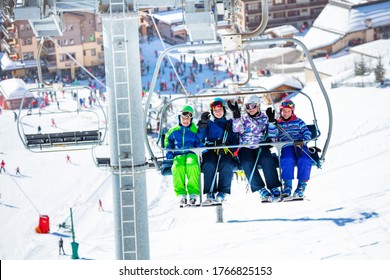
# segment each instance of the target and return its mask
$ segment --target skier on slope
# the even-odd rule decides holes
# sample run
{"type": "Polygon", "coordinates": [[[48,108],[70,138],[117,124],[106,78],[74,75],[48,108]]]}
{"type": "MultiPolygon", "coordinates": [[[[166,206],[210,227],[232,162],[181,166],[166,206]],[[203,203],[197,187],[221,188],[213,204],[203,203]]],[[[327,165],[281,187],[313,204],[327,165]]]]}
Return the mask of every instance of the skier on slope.
{"type": "Polygon", "coordinates": [[[4,173],[6,173],[5,168],[5,163],[3,159],[0,164],[0,174],[3,169],[4,173]]]}

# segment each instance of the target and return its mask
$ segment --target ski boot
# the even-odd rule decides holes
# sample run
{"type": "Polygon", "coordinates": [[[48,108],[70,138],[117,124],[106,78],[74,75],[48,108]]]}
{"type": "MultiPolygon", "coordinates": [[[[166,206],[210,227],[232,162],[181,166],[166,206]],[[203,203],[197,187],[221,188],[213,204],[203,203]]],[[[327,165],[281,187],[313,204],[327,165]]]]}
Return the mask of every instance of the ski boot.
{"type": "Polygon", "coordinates": [[[180,206],[184,206],[187,205],[187,196],[185,195],[180,195],[180,206]]]}
{"type": "Polygon", "coordinates": [[[216,201],[220,203],[224,202],[224,201],[226,197],[226,193],[220,192],[219,192],[216,198],[216,201]]]}
{"type": "Polygon", "coordinates": [[[307,182],[301,181],[299,181],[298,184],[297,188],[294,192],[293,197],[299,198],[303,198],[304,197],[304,193],[307,185],[307,182]]]}
{"type": "Polygon", "coordinates": [[[262,203],[263,202],[267,202],[272,201],[272,196],[268,190],[264,187],[259,190],[259,191],[262,203]]]}
{"type": "Polygon", "coordinates": [[[276,188],[272,188],[270,191],[270,192],[272,196],[273,201],[279,201],[281,197],[281,195],[280,188],[278,187],[274,187],[276,188]]]}
{"type": "Polygon", "coordinates": [[[190,197],[190,203],[191,205],[195,205],[199,198],[199,196],[194,194],[191,194],[190,197]]]}
{"type": "Polygon", "coordinates": [[[282,193],[282,198],[291,196],[292,190],[292,180],[285,180],[284,183],[284,185],[282,193]]]}
{"type": "Polygon", "coordinates": [[[215,197],[214,193],[208,193],[205,201],[202,202],[202,205],[210,205],[214,203],[215,201],[215,197]]]}

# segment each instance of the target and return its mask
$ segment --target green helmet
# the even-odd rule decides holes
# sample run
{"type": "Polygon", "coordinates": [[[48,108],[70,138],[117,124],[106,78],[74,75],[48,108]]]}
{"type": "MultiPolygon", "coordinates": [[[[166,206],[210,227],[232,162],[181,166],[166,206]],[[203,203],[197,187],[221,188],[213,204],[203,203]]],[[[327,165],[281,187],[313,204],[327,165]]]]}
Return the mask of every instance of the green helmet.
{"type": "Polygon", "coordinates": [[[192,106],[188,105],[184,105],[181,110],[180,112],[188,112],[192,114],[193,116],[194,114],[194,110],[192,106]]]}

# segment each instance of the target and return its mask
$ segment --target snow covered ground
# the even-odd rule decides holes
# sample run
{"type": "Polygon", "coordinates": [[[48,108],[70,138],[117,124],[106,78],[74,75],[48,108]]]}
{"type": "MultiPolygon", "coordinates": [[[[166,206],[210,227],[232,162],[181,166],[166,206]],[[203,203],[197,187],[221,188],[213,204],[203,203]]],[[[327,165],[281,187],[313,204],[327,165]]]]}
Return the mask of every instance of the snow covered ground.
{"type": "MultiPolygon", "coordinates": [[[[323,169],[313,169],[307,192],[307,200],[302,202],[271,204],[261,204],[257,194],[247,193],[245,183],[233,180],[232,193],[223,208],[224,223],[216,223],[216,208],[199,208],[179,209],[173,191],[170,177],[162,177],[153,168],[147,171],[150,247],[150,260],[194,260],[198,261],[225,260],[385,260],[390,260],[390,173],[387,168],[390,157],[390,88],[342,88],[332,89],[325,83],[332,103],[334,118],[332,139],[323,169]]],[[[71,256],[71,233],[57,226],[62,223],[70,224],[70,207],[73,211],[76,240],[79,244],[79,255],[80,259],[109,260],[115,259],[113,224],[111,179],[109,171],[95,167],[91,150],[53,153],[33,153],[24,149],[18,135],[12,111],[3,110],[0,120],[0,159],[6,162],[7,174],[0,173],[0,260],[69,260],[71,256]],[[34,229],[38,224],[40,214],[50,216],[51,234],[37,234],[34,229]],[[58,255],[57,241],[61,235],[64,239],[66,256],[58,255]],[[98,211],[98,199],[103,201],[104,211],[98,211]],[[15,174],[16,166],[20,166],[21,176],[15,174]],[[67,153],[71,158],[71,163],[66,162],[67,153]]],[[[323,106],[316,112],[323,135],[327,133],[326,113],[323,106]]],[[[315,100],[322,100],[316,85],[307,85],[304,90],[315,100]]],[[[61,108],[75,105],[70,96],[60,97],[61,108]]],[[[142,46],[145,57],[148,50],[153,58],[154,45],[148,47],[146,42],[142,46]]],[[[304,114],[297,97],[297,115],[304,114]]],[[[225,74],[218,73],[218,78],[224,79],[225,74]]],[[[203,79],[211,72],[204,71],[203,79]]],[[[56,110],[54,102],[49,108],[56,110]]],[[[154,59],[150,59],[152,69],[154,59]]]]}

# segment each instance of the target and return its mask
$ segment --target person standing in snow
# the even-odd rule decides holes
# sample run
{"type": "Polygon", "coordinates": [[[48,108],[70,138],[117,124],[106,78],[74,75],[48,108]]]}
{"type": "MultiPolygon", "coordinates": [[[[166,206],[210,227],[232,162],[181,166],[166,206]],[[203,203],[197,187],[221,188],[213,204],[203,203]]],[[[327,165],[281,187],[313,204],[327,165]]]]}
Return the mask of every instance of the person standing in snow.
{"type": "Polygon", "coordinates": [[[282,196],[287,197],[291,195],[292,191],[292,181],[294,178],[294,172],[295,164],[297,167],[297,175],[298,183],[293,195],[295,197],[303,197],[310,176],[312,165],[312,159],[309,157],[310,153],[304,141],[311,139],[311,133],[305,123],[294,114],[295,104],[290,100],[285,100],[281,102],[280,109],[280,116],[276,122],[275,117],[275,112],[269,107],[266,112],[270,122],[277,123],[279,128],[278,140],[282,142],[287,141],[291,142],[291,138],[295,142],[288,144],[282,147],[280,160],[281,174],[283,182],[283,189],[282,196]]]}
{"type": "Polygon", "coordinates": [[[63,240],[64,239],[60,238],[58,243],[59,249],[59,255],[61,255],[61,250],[64,256],[65,254],[63,246],[63,240]]]}
{"type": "Polygon", "coordinates": [[[253,144],[254,146],[241,147],[238,154],[241,166],[250,184],[252,192],[259,192],[262,200],[268,200],[280,197],[281,193],[280,189],[281,185],[278,175],[277,166],[271,155],[269,146],[256,146],[257,144],[266,143],[268,139],[275,139],[277,135],[278,131],[275,124],[269,123],[266,115],[261,112],[260,108],[261,98],[255,95],[249,95],[244,98],[244,103],[246,114],[242,116],[236,100],[234,105],[228,100],[228,105],[233,114],[233,131],[239,133],[240,137],[240,145],[244,145],[253,144]],[[265,177],[266,185],[261,177],[256,163],[260,163],[265,177]]]}
{"type": "Polygon", "coordinates": [[[99,199],[98,203],[99,207],[98,205],[98,211],[104,211],[102,204],[102,200],[100,199],[99,199]]]}
{"type": "Polygon", "coordinates": [[[175,151],[169,151],[165,154],[167,159],[173,159],[172,175],[175,194],[180,198],[180,204],[187,204],[187,196],[189,193],[190,204],[196,204],[200,194],[200,184],[199,180],[200,174],[200,169],[197,155],[194,153],[185,149],[200,147],[201,143],[198,137],[198,130],[196,126],[192,121],[194,110],[192,106],[186,105],[181,109],[179,117],[179,124],[171,128],[167,133],[165,139],[165,149],[175,149],[175,151]]]}
{"type": "Polygon", "coordinates": [[[67,163],[71,163],[70,156],[68,155],[66,155],[66,161],[67,163]]]}
{"type": "MultiPolygon", "coordinates": [[[[231,184],[233,175],[234,163],[234,153],[237,148],[228,149],[227,147],[222,149],[210,149],[202,154],[202,171],[204,175],[204,184],[203,193],[207,195],[207,197],[204,203],[212,203],[216,200],[219,202],[224,202],[226,195],[231,194],[231,184]],[[219,172],[219,176],[216,176],[216,172],[219,172]]],[[[201,119],[198,123],[199,134],[201,139],[205,146],[210,147],[233,145],[238,145],[240,136],[232,131],[232,120],[227,120],[226,115],[226,102],[220,98],[215,98],[210,104],[210,112],[205,112],[201,114],[201,119]],[[214,119],[210,119],[211,115],[214,119]]]]}
{"type": "Polygon", "coordinates": [[[16,175],[21,175],[19,166],[17,166],[16,171],[16,175]]]}
{"type": "Polygon", "coordinates": [[[51,126],[57,128],[57,126],[53,117],[51,120],[51,126]]]}
{"type": "Polygon", "coordinates": [[[5,168],[5,163],[3,159],[0,164],[0,174],[3,169],[4,173],[6,173],[5,168]]]}

